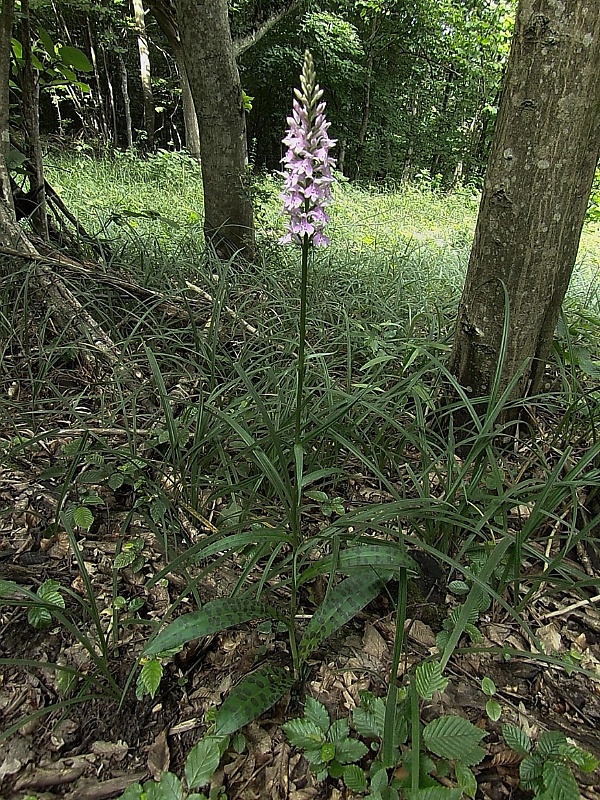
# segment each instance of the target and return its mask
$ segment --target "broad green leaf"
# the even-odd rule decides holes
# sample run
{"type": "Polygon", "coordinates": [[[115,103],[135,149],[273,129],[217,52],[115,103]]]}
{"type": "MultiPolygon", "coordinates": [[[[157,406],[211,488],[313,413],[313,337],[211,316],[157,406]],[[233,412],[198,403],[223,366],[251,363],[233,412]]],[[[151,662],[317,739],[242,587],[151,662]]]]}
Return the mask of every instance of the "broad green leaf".
{"type": "Polygon", "coordinates": [[[349,735],[349,721],[345,718],[340,718],[332,724],[327,734],[327,741],[334,742],[336,743],[347,739],[349,735]]]}
{"type": "Polygon", "coordinates": [[[320,753],[322,762],[326,763],[331,761],[335,758],[336,752],[336,744],[332,742],[326,742],[321,746],[320,753]]]}
{"type": "Polygon", "coordinates": [[[160,685],[163,674],[163,667],[158,659],[152,658],[146,663],[142,667],[138,680],[138,687],[143,688],[143,694],[149,694],[153,699],[160,685]]]}
{"type": "MultiPolygon", "coordinates": [[[[361,707],[358,707],[353,710],[353,722],[357,732],[362,736],[366,738],[383,738],[383,717],[377,719],[374,712],[361,707]]],[[[383,716],[385,713],[385,706],[383,709],[383,716]]]]}
{"type": "Polygon", "coordinates": [[[182,800],[183,794],[183,788],[181,782],[177,776],[169,772],[164,772],[158,785],[161,793],[161,800],[182,800]]]}
{"type": "Polygon", "coordinates": [[[58,54],[62,62],[65,66],[73,68],[75,70],[83,72],[91,72],[93,69],[92,65],[86,55],[80,49],[70,46],[62,46],[58,48],[58,54]]]}
{"type": "Polygon", "coordinates": [[[448,590],[455,594],[460,595],[468,594],[470,590],[470,586],[465,581],[459,580],[453,580],[448,585],[448,590]]]}
{"type": "Polygon", "coordinates": [[[541,788],[542,784],[543,759],[539,757],[535,752],[525,758],[521,763],[519,767],[519,773],[523,788],[536,791],[541,788]]]}
{"type": "Polygon", "coordinates": [[[221,752],[218,740],[214,737],[209,736],[201,740],[190,752],[186,761],[184,773],[187,784],[190,789],[198,788],[208,784],[218,767],[221,759],[221,752]]]}
{"type": "Polygon", "coordinates": [[[462,756],[460,760],[467,766],[471,766],[479,764],[486,756],[486,752],[483,748],[477,745],[462,756]]]}
{"type": "Polygon", "coordinates": [[[367,746],[362,742],[356,739],[347,738],[345,741],[337,741],[335,747],[335,759],[341,764],[348,764],[359,761],[365,756],[368,751],[367,746]]]}
{"type": "Polygon", "coordinates": [[[272,706],[289,690],[293,683],[293,676],[283,668],[265,665],[249,675],[236,685],[219,710],[216,717],[216,732],[220,735],[227,735],[233,733],[261,715],[272,706]]]}
{"type": "Polygon", "coordinates": [[[379,545],[372,545],[362,544],[346,548],[340,552],[336,558],[328,556],[304,571],[300,578],[301,585],[313,579],[318,575],[330,572],[335,564],[337,572],[346,573],[360,567],[372,567],[387,571],[396,571],[401,568],[405,568],[414,573],[418,573],[419,569],[417,564],[400,546],[386,543],[379,545]]]}
{"type": "Polygon", "coordinates": [[[330,726],[330,718],[327,710],[325,706],[314,698],[309,695],[306,700],[304,711],[305,718],[310,721],[319,728],[324,735],[326,734],[330,726]]]}
{"type": "Polygon", "coordinates": [[[325,739],[325,735],[321,729],[313,722],[306,718],[300,718],[291,720],[283,724],[282,727],[290,743],[296,747],[304,749],[312,749],[324,743],[325,739]]]}
{"type": "Polygon", "coordinates": [[[499,720],[502,714],[502,709],[499,703],[495,699],[491,699],[486,702],[485,710],[486,708],[486,713],[490,720],[495,722],[499,720]]]}
{"type": "Polygon", "coordinates": [[[462,756],[468,754],[486,734],[467,720],[458,716],[441,716],[424,727],[422,735],[425,746],[432,752],[439,756],[444,758],[461,760],[462,756]]]}
{"type": "Polygon", "coordinates": [[[237,599],[223,598],[206,603],[201,610],[182,615],[167,626],[144,650],[144,655],[150,655],[183,645],[193,639],[205,637],[230,627],[250,621],[267,617],[280,620],[281,616],[276,610],[265,605],[252,601],[245,601],[237,599]]]}
{"type": "Polygon", "coordinates": [[[48,32],[43,28],[39,28],[39,38],[46,52],[51,58],[55,58],[55,46],[53,41],[48,32]]]}
{"type": "Polygon", "coordinates": [[[474,798],[477,790],[477,781],[471,769],[460,761],[457,761],[455,765],[455,774],[457,782],[464,793],[469,797],[474,798]]]}
{"type": "Polygon", "coordinates": [[[206,794],[193,792],[188,794],[186,800],[208,800],[207,796],[205,795],[206,794]]]}
{"type": "Polygon", "coordinates": [[[365,569],[350,576],[334,587],[329,595],[315,613],[307,627],[298,647],[300,660],[305,660],[319,644],[351,619],[379,594],[385,581],[372,570],[365,569]]]}
{"type": "Polygon", "coordinates": [[[141,784],[137,783],[131,785],[121,794],[117,800],[141,800],[143,791],[141,784]]]}
{"type": "Polygon", "coordinates": [[[532,750],[532,742],[528,735],[518,726],[511,724],[502,725],[502,733],[506,744],[518,753],[525,756],[532,750]]]}
{"type": "Polygon", "coordinates": [[[68,698],[76,684],[78,679],[77,673],[64,669],[56,669],[56,681],[58,690],[63,698],[68,698]]]}
{"type": "Polygon", "coordinates": [[[409,800],[460,800],[462,793],[462,789],[455,789],[438,786],[420,789],[413,791],[408,789],[404,789],[404,793],[409,800]]]}
{"type": "Polygon", "coordinates": [[[343,776],[344,783],[353,793],[360,794],[365,793],[367,788],[367,782],[365,774],[362,768],[356,764],[351,764],[344,767],[343,776]]]}
{"type": "Polygon", "coordinates": [[[549,758],[560,756],[567,743],[566,737],[561,731],[544,731],[540,736],[537,742],[536,753],[545,760],[549,758]]]}
{"type": "Polygon", "coordinates": [[[436,661],[427,661],[418,665],[415,671],[415,683],[419,696],[424,699],[431,700],[435,691],[441,692],[444,691],[448,684],[448,679],[443,676],[440,663],[436,661]]]}
{"type": "Polygon", "coordinates": [[[550,759],[545,762],[542,769],[544,787],[549,796],[554,800],[580,800],[580,795],[578,785],[568,766],[562,762],[550,759]]]}
{"type": "Polygon", "coordinates": [[[491,697],[496,693],[496,687],[493,681],[488,677],[484,677],[481,681],[481,687],[484,694],[491,697]]]}
{"type": "Polygon", "coordinates": [[[90,509],[84,506],[79,506],[74,510],[73,517],[74,522],[80,529],[89,530],[93,524],[94,520],[94,516],[90,509]]]}
{"type": "Polygon", "coordinates": [[[30,608],[27,615],[27,619],[30,625],[38,630],[42,630],[49,627],[52,623],[52,618],[50,612],[45,607],[35,606],[30,608]]]}
{"type": "Polygon", "coordinates": [[[37,591],[38,597],[45,602],[63,609],[65,608],[65,601],[60,593],[61,585],[58,581],[48,579],[41,584],[37,591]]]}
{"type": "Polygon", "coordinates": [[[136,552],[131,549],[121,551],[115,558],[114,561],[114,568],[117,570],[123,569],[129,566],[136,560],[137,556],[136,552]]]}
{"type": "Polygon", "coordinates": [[[567,758],[584,772],[589,773],[597,769],[599,763],[597,758],[588,752],[583,750],[572,744],[567,744],[563,752],[565,757],[567,758]]]}

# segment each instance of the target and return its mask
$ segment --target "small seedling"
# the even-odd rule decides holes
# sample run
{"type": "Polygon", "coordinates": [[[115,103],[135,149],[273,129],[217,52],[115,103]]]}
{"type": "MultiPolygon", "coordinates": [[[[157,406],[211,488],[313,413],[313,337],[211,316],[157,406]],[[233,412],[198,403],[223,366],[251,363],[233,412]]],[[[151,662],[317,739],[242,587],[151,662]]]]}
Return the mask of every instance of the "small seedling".
{"type": "Polygon", "coordinates": [[[579,800],[580,796],[579,788],[571,770],[573,764],[585,773],[592,773],[598,766],[598,760],[592,755],[569,742],[564,734],[558,731],[546,731],[542,733],[534,747],[531,738],[518,726],[507,724],[502,727],[505,743],[523,757],[519,771],[522,788],[534,792],[535,797],[545,800],[579,800]]]}
{"type": "Polygon", "coordinates": [[[498,721],[502,713],[501,705],[493,697],[496,692],[496,687],[493,681],[488,677],[484,677],[481,681],[481,687],[484,694],[489,698],[486,703],[486,713],[489,719],[494,722],[498,721]]]}

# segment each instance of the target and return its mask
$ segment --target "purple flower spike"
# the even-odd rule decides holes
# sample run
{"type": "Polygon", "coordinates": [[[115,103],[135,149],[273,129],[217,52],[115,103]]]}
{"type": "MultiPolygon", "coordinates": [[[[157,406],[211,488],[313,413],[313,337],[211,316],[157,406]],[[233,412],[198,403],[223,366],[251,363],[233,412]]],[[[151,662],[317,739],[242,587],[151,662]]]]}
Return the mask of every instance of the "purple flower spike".
{"type": "Polygon", "coordinates": [[[307,49],[301,76],[301,91],[296,89],[292,115],[287,119],[289,130],[283,141],[288,150],[282,161],[284,165],[285,189],[281,196],[285,211],[289,216],[286,235],[279,242],[283,244],[293,243],[302,245],[306,238],[316,246],[327,246],[330,240],[323,234],[324,225],[330,220],[325,208],[332,202],[331,185],[334,181],[331,171],[336,161],[329,156],[329,151],[337,142],[330,139],[327,132],[330,126],[325,117],[325,102],[321,100],[323,93],[316,81],[316,75],[311,54],[307,49]]]}

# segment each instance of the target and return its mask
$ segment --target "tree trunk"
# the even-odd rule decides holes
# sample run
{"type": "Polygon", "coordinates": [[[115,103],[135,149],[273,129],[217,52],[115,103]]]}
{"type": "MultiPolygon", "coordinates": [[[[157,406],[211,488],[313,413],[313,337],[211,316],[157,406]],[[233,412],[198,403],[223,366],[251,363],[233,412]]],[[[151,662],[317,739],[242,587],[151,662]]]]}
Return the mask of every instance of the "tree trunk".
{"type": "Polygon", "coordinates": [[[520,0],[515,31],[466,281],[462,296],[450,367],[464,388],[476,396],[490,394],[501,350],[505,309],[509,314],[508,337],[499,390],[503,390],[514,376],[525,367],[513,396],[522,398],[539,390],[562,303],[574,265],[600,144],[600,3],[575,0],[520,0]]]}
{"type": "Polygon", "coordinates": [[[136,25],[140,63],[140,73],[142,88],[144,111],[144,127],[147,134],[147,149],[152,150],[154,146],[155,120],[155,109],[151,78],[151,71],[149,55],[148,39],[146,34],[145,15],[143,4],[143,0],[132,0],[136,25]]]}
{"type": "Polygon", "coordinates": [[[240,80],[235,60],[228,18],[227,0],[179,0],[178,16],[187,73],[198,117],[201,144],[205,218],[204,229],[206,239],[220,257],[226,259],[239,252],[250,261],[254,255],[254,232],[253,213],[249,189],[245,113],[240,80]]]}
{"type": "Polygon", "coordinates": [[[183,50],[179,41],[173,41],[171,44],[176,61],[179,74],[181,87],[186,149],[194,159],[200,160],[201,151],[200,146],[200,135],[197,115],[187,72],[183,50]]]}
{"type": "Polygon", "coordinates": [[[11,230],[15,220],[13,201],[9,175],[6,163],[6,158],[10,150],[9,115],[9,92],[10,56],[12,32],[14,9],[14,0],[1,0],[0,31],[0,244],[7,245],[13,245],[11,230]]]}
{"type": "Polygon", "coordinates": [[[126,64],[121,53],[119,53],[118,56],[120,68],[121,82],[121,88],[124,106],[125,124],[126,129],[127,145],[128,149],[133,148],[133,138],[132,123],[130,105],[130,99],[128,89],[128,76],[126,64]]]}
{"type": "Polygon", "coordinates": [[[27,155],[30,165],[29,174],[29,195],[35,204],[35,208],[31,214],[31,223],[37,234],[48,242],[49,236],[42,151],[39,128],[39,82],[33,68],[29,8],[29,0],[21,0],[21,30],[23,61],[23,67],[21,73],[22,107],[23,119],[26,136],[26,143],[27,155]]]}

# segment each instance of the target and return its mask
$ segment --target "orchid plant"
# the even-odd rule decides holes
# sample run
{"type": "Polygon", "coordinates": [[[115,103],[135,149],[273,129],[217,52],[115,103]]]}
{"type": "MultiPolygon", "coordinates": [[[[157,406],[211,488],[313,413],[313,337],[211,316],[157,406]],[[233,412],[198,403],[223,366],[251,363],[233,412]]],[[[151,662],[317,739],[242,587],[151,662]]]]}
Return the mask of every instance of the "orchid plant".
{"type": "MultiPolygon", "coordinates": [[[[328,153],[337,142],[328,136],[329,123],[325,117],[326,104],[322,99],[324,93],[317,83],[313,57],[307,49],[300,79],[301,89],[294,89],[293,113],[287,120],[289,128],[283,142],[289,148],[283,159],[285,184],[281,197],[284,211],[289,215],[286,234],[280,241],[284,244],[295,244],[301,246],[301,296],[295,415],[294,453],[295,471],[295,506],[291,527],[295,553],[298,553],[301,536],[301,512],[303,476],[302,414],[305,361],[307,295],[309,252],[312,246],[328,246],[329,240],[322,231],[330,218],[325,208],[332,202],[331,186],[334,180],[331,172],[336,162],[328,153]]],[[[296,580],[292,579],[292,612],[296,613],[296,580]]]]}

